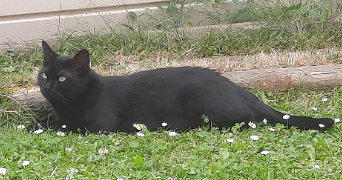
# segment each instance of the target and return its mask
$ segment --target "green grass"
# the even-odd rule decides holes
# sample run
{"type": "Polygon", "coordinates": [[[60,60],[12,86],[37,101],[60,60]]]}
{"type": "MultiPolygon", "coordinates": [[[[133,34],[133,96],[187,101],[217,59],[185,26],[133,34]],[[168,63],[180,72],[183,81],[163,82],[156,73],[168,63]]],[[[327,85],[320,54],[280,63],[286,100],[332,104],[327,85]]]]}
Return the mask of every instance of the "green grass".
{"type": "Polygon", "coordinates": [[[285,27],[279,28],[266,28],[247,30],[229,30],[219,33],[209,32],[203,33],[197,37],[193,37],[183,33],[183,37],[174,36],[172,32],[164,31],[165,32],[135,31],[113,32],[109,34],[94,34],[78,37],[70,36],[67,40],[63,39],[59,49],[60,52],[74,52],[82,48],[86,48],[92,51],[96,49],[95,59],[109,53],[116,54],[115,50],[120,50],[126,55],[136,55],[146,59],[146,54],[163,53],[173,53],[175,57],[184,57],[184,53],[190,50],[199,57],[207,57],[228,55],[249,54],[255,54],[261,52],[269,52],[273,49],[280,50],[290,50],[292,51],[309,49],[319,49],[329,47],[342,47],[341,41],[342,35],[338,32],[342,31],[342,26],[338,24],[329,24],[329,27],[319,27],[304,31],[289,30],[285,27]]]}
{"type": "MultiPolygon", "coordinates": [[[[26,122],[24,118],[20,118],[16,114],[3,112],[3,119],[13,123],[7,123],[0,128],[0,163],[0,167],[5,167],[8,171],[6,175],[0,177],[6,179],[63,179],[71,175],[76,179],[115,179],[121,177],[128,179],[261,179],[338,179],[342,178],[341,174],[342,158],[342,139],[340,135],[342,131],[341,124],[337,124],[326,132],[312,131],[300,131],[295,128],[288,129],[282,125],[270,126],[260,126],[255,129],[236,131],[237,126],[228,132],[208,131],[204,128],[183,133],[169,138],[166,131],[162,130],[155,132],[147,132],[145,137],[139,137],[133,134],[115,133],[105,136],[91,134],[84,136],[76,134],[68,134],[64,137],[58,136],[53,132],[47,131],[40,135],[29,134],[24,130],[17,130],[16,126],[26,122]],[[250,139],[250,135],[257,135],[261,138],[257,142],[250,139]],[[108,149],[108,153],[102,155],[98,152],[102,148],[108,149]],[[29,160],[30,164],[25,167],[21,164],[25,160],[29,160]],[[271,153],[267,155],[260,154],[262,150],[267,150],[271,153]],[[232,143],[226,142],[227,138],[232,138],[236,141],[232,143]],[[70,168],[76,168],[78,173],[70,173],[70,168]],[[273,127],[277,130],[273,133],[267,128],[273,127]],[[319,165],[319,169],[314,168],[313,165],[319,165]],[[65,148],[73,148],[70,152],[65,148]]],[[[277,93],[252,91],[265,102],[274,107],[285,112],[301,115],[308,115],[316,117],[342,117],[342,92],[340,87],[339,89],[311,90],[300,89],[277,93]],[[328,97],[328,102],[321,102],[322,97],[328,97]],[[310,107],[318,107],[317,111],[310,109],[310,107]]],[[[20,111],[20,107],[13,106],[14,110],[20,111]]]]}

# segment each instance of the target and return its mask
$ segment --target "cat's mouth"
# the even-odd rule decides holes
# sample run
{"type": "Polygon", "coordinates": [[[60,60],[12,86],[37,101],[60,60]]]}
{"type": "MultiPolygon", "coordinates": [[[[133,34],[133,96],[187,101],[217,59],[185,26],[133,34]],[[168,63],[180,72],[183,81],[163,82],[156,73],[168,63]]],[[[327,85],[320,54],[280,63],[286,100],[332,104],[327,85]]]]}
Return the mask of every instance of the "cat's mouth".
{"type": "Polygon", "coordinates": [[[47,92],[46,90],[42,89],[41,88],[41,92],[43,95],[51,104],[56,105],[61,105],[68,106],[68,105],[71,101],[70,99],[65,96],[60,93],[53,91],[51,91],[47,92]]]}

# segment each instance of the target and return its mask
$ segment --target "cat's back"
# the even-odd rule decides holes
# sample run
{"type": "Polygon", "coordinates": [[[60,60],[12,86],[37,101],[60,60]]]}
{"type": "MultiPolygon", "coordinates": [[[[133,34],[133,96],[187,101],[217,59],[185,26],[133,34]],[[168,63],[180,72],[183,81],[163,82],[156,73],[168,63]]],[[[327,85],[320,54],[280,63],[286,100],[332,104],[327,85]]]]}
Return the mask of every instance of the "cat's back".
{"type": "Polygon", "coordinates": [[[206,80],[213,80],[217,78],[221,79],[222,76],[217,72],[211,69],[199,67],[190,67],[186,66],[188,67],[170,67],[144,71],[138,72],[131,75],[127,76],[127,80],[131,82],[132,83],[137,83],[141,82],[148,83],[158,83],[167,84],[167,83],[174,84],[172,83],[181,84],[186,84],[190,82],[196,82],[206,80]]]}
{"type": "Polygon", "coordinates": [[[143,91],[156,92],[161,91],[165,92],[170,91],[175,91],[185,87],[186,86],[207,86],[214,85],[210,88],[217,88],[221,86],[229,87],[234,85],[230,80],[224,77],[219,73],[214,70],[206,68],[198,67],[171,67],[142,71],[130,75],[122,76],[111,76],[103,77],[103,83],[106,87],[106,89],[111,90],[120,91],[120,93],[126,93],[130,91],[139,92],[143,91]]]}

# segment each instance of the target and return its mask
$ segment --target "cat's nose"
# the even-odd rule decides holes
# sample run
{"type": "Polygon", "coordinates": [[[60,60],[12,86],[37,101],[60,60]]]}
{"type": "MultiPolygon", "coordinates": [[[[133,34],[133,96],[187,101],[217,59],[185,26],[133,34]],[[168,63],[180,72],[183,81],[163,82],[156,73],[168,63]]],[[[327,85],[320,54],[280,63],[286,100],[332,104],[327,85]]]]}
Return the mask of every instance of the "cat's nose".
{"type": "Polygon", "coordinates": [[[44,90],[51,90],[51,83],[45,83],[44,88],[44,90]]]}

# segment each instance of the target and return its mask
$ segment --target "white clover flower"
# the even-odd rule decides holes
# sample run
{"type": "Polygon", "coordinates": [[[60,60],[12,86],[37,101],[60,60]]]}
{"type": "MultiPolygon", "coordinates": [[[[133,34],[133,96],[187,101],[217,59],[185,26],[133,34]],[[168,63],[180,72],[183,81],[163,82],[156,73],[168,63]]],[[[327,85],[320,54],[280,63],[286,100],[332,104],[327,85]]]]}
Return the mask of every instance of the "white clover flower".
{"type": "Polygon", "coordinates": [[[18,124],[17,129],[21,130],[25,129],[25,125],[19,125],[18,124]]]}
{"type": "Polygon", "coordinates": [[[137,132],[136,135],[140,137],[144,137],[146,135],[142,132],[137,132]]]}
{"type": "Polygon", "coordinates": [[[167,127],[165,126],[169,125],[165,122],[163,122],[162,125],[163,127],[167,127]]]}
{"type": "Polygon", "coordinates": [[[107,148],[100,148],[99,150],[99,154],[103,155],[108,153],[109,152],[107,148]]]}
{"type": "Polygon", "coordinates": [[[266,124],[267,124],[268,120],[267,122],[267,119],[263,119],[263,123],[266,124]]]}
{"type": "Polygon", "coordinates": [[[259,140],[259,136],[255,135],[251,135],[250,137],[251,139],[257,141],[255,140],[259,140]]]}
{"type": "Polygon", "coordinates": [[[117,180],[126,180],[124,178],[120,177],[121,178],[117,178],[117,180]]]}
{"type": "Polygon", "coordinates": [[[228,138],[226,141],[227,143],[231,143],[236,141],[232,138],[228,138]]]}
{"type": "Polygon", "coordinates": [[[312,110],[317,111],[319,109],[316,107],[310,107],[312,110]]]}
{"type": "Polygon", "coordinates": [[[268,129],[272,132],[277,131],[273,128],[271,127],[268,129]]]}
{"type": "Polygon", "coordinates": [[[65,129],[66,127],[66,125],[62,125],[61,127],[65,129]]]}
{"type": "Polygon", "coordinates": [[[25,159],[22,163],[23,166],[26,166],[30,164],[30,161],[26,160],[25,159]]]}
{"type": "Polygon", "coordinates": [[[325,98],[322,98],[323,103],[324,102],[328,101],[328,98],[324,97],[325,98]]]}
{"type": "Polygon", "coordinates": [[[286,114],[283,116],[283,120],[284,119],[286,120],[290,118],[290,115],[286,114]]]}
{"type": "Polygon", "coordinates": [[[67,147],[66,146],[65,151],[71,152],[73,149],[71,147],[67,147]]]}
{"type": "Polygon", "coordinates": [[[326,126],[323,124],[319,124],[320,129],[321,128],[324,128],[326,126]]]}
{"type": "Polygon", "coordinates": [[[42,129],[37,129],[39,130],[35,130],[34,132],[37,136],[38,135],[44,132],[42,129]]]}
{"type": "Polygon", "coordinates": [[[335,118],[334,121],[336,123],[338,123],[342,121],[338,118],[335,118]]]}
{"type": "Polygon", "coordinates": [[[0,171],[1,176],[2,175],[6,175],[7,171],[7,169],[6,168],[2,168],[1,166],[0,171]]]}
{"type": "Polygon", "coordinates": [[[313,168],[318,169],[320,169],[320,166],[318,165],[313,165],[313,168]]]}
{"type": "Polygon", "coordinates": [[[255,129],[256,128],[256,124],[253,122],[249,121],[248,125],[252,128],[255,129]]]}
{"type": "Polygon", "coordinates": [[[69,171],[69,173],[74,174],[78,172],[78,169],[74,168],[70,168],[69,171]]]}
{"type": "Polygon", "coordinates": [[[260,152],[260,154],[265,155],[269,154],[270,152],[266,150],[264,150],[260,152]]]}
{"type": "Polygon", "coordinates": [[[137,130],[141,131],[139,130],[142,130],[142,128],[140,124],[134,123],[133,122],[133,128],[134,126],[137,130]]]}
{"type": "Polygon", "coordinates": [[[57,131],[56,134],[59,136],[65,136],[65,133],[61,131],[57,131]]]}
{"type": "Polygon", "coordinates": [[[173,131],[171,131],[167,134],[170,136],[175,136],[179,134],[173,131]]]}

